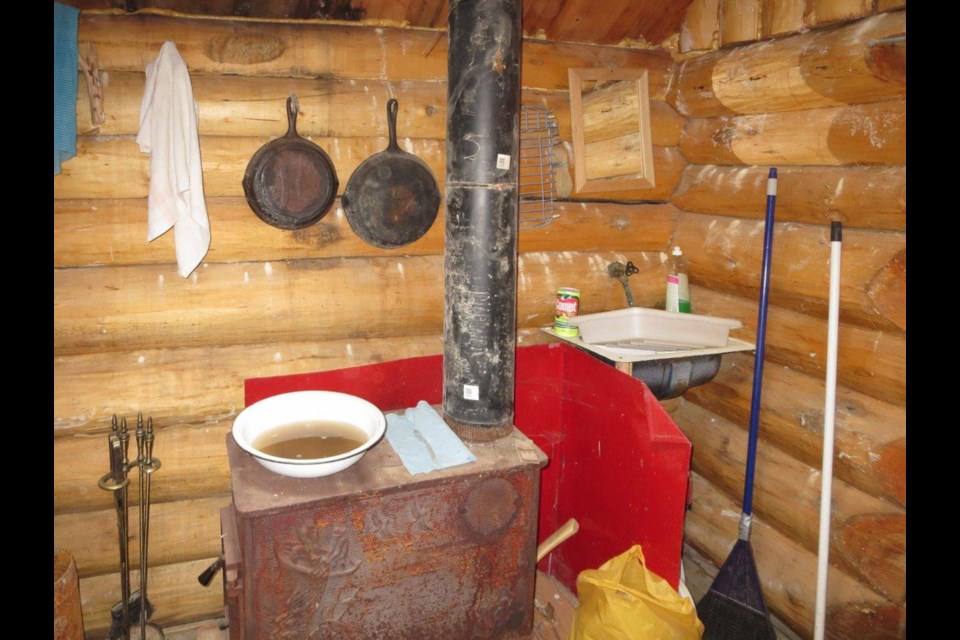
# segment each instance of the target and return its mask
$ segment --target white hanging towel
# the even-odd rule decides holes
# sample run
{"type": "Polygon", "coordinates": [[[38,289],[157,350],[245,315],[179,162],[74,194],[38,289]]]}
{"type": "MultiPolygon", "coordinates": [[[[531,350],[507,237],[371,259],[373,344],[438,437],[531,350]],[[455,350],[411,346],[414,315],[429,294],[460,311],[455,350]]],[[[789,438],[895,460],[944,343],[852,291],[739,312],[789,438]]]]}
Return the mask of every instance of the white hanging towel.
{"type": "Polygon", "coordinates": [[[178,271],[181,277],[188,277],[200,263],[208,250],[210,242],[209,221],[204,198],[198,131],[197,108],[187,67],[173,42],[167,41],[162,46],[158,57],[146,66],[146,84],[140,112],[140,128],[136,139],[142,152],[150,153],[150,183],[148,201],[148,241],[152,241],[173,227],[178,271]]]}

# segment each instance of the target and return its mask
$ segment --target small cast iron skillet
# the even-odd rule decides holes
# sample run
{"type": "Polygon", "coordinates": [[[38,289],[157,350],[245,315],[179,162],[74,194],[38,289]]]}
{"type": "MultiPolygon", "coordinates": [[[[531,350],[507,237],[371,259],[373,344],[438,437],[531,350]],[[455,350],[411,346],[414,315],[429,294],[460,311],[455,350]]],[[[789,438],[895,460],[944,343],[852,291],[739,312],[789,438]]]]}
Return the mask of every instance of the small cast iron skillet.
{"type": "Polygon", "coordinates": [[[341,200],[347,220],[356,234],[369,244],[382,248],[396,248],[410,243],[422,237],[430,228],[437,216],[440,203],[440,195],[435,177],[430,168],[418,157],[401,149],[397,142],[396,126],[398,103],[396,99],[390,99],[387,106],[390,140],[386,149],[364,160],[351,175],[341,200]]]}
{"type": "Polygon", "coordinates": [[[266,223],[281,229],[300,229],[319,221],[329,210],[336,196],[339,184],[334,166],[326,152],[316,144],[298,135],[296,129],[296,118],[299,110],[295,94],[287,98],[288,131],[284,136],[271,141],[259,149],[248,163],[242,184],[247,201],[256,215],[266,223]]]}

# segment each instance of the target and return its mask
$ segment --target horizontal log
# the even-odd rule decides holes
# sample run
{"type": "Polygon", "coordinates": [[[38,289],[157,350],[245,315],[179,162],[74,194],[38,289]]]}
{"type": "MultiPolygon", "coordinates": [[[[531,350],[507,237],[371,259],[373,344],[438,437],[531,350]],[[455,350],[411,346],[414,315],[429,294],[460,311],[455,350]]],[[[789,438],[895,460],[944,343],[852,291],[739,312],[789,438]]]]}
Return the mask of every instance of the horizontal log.
{"type": "MultiPolygon", "coordinates": [[[[906,410],[841,386],[836,389],[834,473],[837,477],[867,493],[906,507],[906,410]]],[[[792,456],[809,465],[819,467],[822,461],[824,416],[823,403],[816,401],[825,397],[824,377],[813,377],[775,363],[766,363],[763,373],[763,433],[765,439],[792,456]]],[[[708,383],[690,388],[684,395],[685,399],[741,426],[748,426],[752,400],[754,354],[728,354],[722,360],[718,374],[708,383]]]]}
{"type": "MultiPolygon", "coordinates": [[[[905,511],[880,499],[863,492],[835,477],[832,484],[831,509],[830,561],[897,604],[905,601],[905,511]]],[[[819,469],[797,460],[765,440],[766,425],[761,409],[760,440],[757,449],[752,513],[813,553],[818,552],[820,502],[822,477],[819,469]]],[[[683,402],[671,415],[693,446],[692,468],[712,484],[734,498],[742,495],[748,438],[746,430],[690,402],[683,402]]]]}
{"type": "MultiPolygon", "coordinates": [[[[148,561],[150,567],[173,564],[215,557],[221,553],[219,509],[230,504],[231,498],[228,493],[217,497],[184,500],[151,504],[150,515],[148,561]]],[[[117,513],[113,508],[100,511],[54,515],[54,546],[70,550],[76,561],[80,578],[117,572],[119,564],[117,513]]],[[[128,535],[131,569],[139,569],[139,519],[138,502],[133,500],[129,510],[129,528],[128,535]]],[[[155,480],[162,481],[162,475],[158,470],[155,480]]]]}
{"type": "MultiPolygon", "coordinates": [[[[447,92],[445,80],[394,83],[387,80],[320,78],[287,78],[199,75],[191,79],[193,94],[198,106],[198,130],[206,136],[258,137],[283,135],[288,127],[284,100],[292,93],[296,93],[300,107],[296,128],[303,137],[359,137],[388,134],[385,104],[392,97],[398,100],[397,130],[400,137],[445,139],[446,133],[446,110],[447,92]]],[[[96,125],[91,122],[89,103],[82,78],[77,103],[77,127],[80,135],[136,135],[139,128],[139,113],[146,79],[143,72],[116,71],[108,75],[106,123],[96,125]]],[[[544,106],[556,117],[560,139],[571,140],[568,91],[523,89],[521,104],[544,106]]],[[[653,100],[650,105],[651,123],[654,145],[677,146],[685,119],[663,100],[653,100]]]]}
{"type": "Polygon", "coordinates": [[[687,120],[681,140],[681,151],[691,164],[793,165],[906,164],[906,100],[891,100],[869,104],[749,115],[687,120]]]}
{"type": "Polygon", "coordinates": [[[55,353],[64,355],[99,350],[151,349],[174,345],[181,347],[309,339],[319,334],[331,339],[358,337],[390,337],[413,333],[428,334],[440,331],[440,303],[428,304],[422,297],[417,305],[384,296],[382,291],[420,291],[425,298],[437,298],[442,284],[442,259],[433,257],[390,258],[224,264],[206,265],[184,280],[167,265],[62,270],[54,272],[55,353]]]}
{"type": "MultiPolygon", "coordinates": [[[[839,221],[847,228],[866,228],[878,231],[906,231],[906,170],[905,166],[870,166],[826,167],[818,166],[784,167],[778,169],[776,216],[777,221],[817,224],[839,221]]],[[[688,165],[670,202],[687,212],[747,218],[764,219],[766,188],[769,170],[767,166],[737,167],[710,165],[688,165]]]]}
{"type": "MultiPolygon", "coordinates": [[[[285,102],[288,96],[295,92],[299,105],[297,132],[304,137],[357,137],[387,134],[386,103],[392,97],[398,99],[397,130],[400,137],[443,138],[445,134],[446,82],[407,82],[395,84],[385,80],[349,80],[326,77],[306,79],[261,77],[199,75],[190,79],[198,115],[198,129],[203,135],[244,137],[283,136],[288,126],[285,102]]],[[[81,80],[77,104],[78,135],[130,136],[138,133],[140,106],[144,96],[145,76],[143,72],[116,71],[109,74],[109,83],[105,89],[106,121],[99,125],[92,124],[84,84],[81,80]]]]}
{"type": "MultiPolygon", "coordinates": [[[[765,221],[759,220],[744,220],[695,214],[681,214],[678,219],[674,242],[687,250],[690,282],[715,291],[734,293],[747,297],[756,297],[760,285],[765,221]]],[[[770,270],[770,304],[826,318],[829,304],[830,250],[830,230],[828,226],[775,223],[770,270]]],[[[840,310],[844,321],[890,331],[902,330],[898,320],[886,316],[868,293],[872,283],[894,258],[905,250],[906,234],[852,229],[843,232],[841,267],[840,310]]],[[[761,191],[754,199],[759,205],[766,199],[761,191]]]]}
{"type": "MultiPolygon", "coordinates": [[[[86,12],[80,15],[78,41],[95,43],[103,70],[142,71],[156,55],[164,41],[173,39],[192,74],[250,75],[307,78],[377,79],[395,81],[445,81],[447,72],[447,41],[446,30],[379,27],[323,22],[280,23],[251,20],[182,18],[143,14],[115,15],[86,12]]],[[[631,49],[620,47],[557,43],[525,38],[522,49],[521,71],[524,87],[559,90],[567,90],[567,69],[571,67],[642,67],[651,70],[651,95],[662,99],[672,70],[672,59],[667,51],[631,49]]]]}
{"type": "MultiPolygon", "coordinates": [[[[186,279],[178,277],[172,265],[57,270],[54,274],[54,351],[58,356],[92,351],[145,349],[306,340],[322,335],[327,339],[429,335],[442,331],[443,256],[414,256],[397,258],[343,259],[217,264],[203,266],[186,279]],[[403,292],[416,292],[416,302],[405,296],[403,292]],[[401,295],[384,295],[391,290],[401,295]]],[[[641,272],[630,279],[637,306],[650,306],[663,295],[661,254],[649,252],[626,254],[616,252],[580,253],[525,253],[518,258],[517,326],[521,328],[545,326],[553,322],[556,288],[565,285],[583,290],[582,314],[624,306],[624,291],[619,282],[608,275],[607,263],[633,261],[641,272]]]]}
{"type": "MultiPolygon", "coordinates": [[[[773,528],[761,518],[754,518],[750,542],[768,609],[803,637],[813,637],[818,557],[773,528]]],[[[826,638],[833,640],[847,640],[851,638],[866,640],[904,639],[905,610],[867,587],[855,578],[836,567],[829,567],[826,596],[826,638]]],[[[741,509],[739,501],[734,502],[697,473],[691,473],[692,509],[687,512],[685,524],[685,541],[718,566],[725,560],[738,536],[738,527],[741,509]]]]}
{"type": "MultiPolygon", "coordinates": [[[[148,579],[148,598],[154,606],[155,611],[150,621],[164,628],[199,620],[224,616],[222,572],[218,572],[208,587],[201,586],[196,578],[217,558],[212,556],[204,559],[171,565],[149,566],[148,579]]],[[[110,574],[80,579],[80,590],[85,636],[93,638],[105,637],[111,626],[110,608],[121,600],[119,574],[110,574]]],[[[131,584],[139,585],[139,571],[131,571],[131,584]]]]}
{"type": "MultiPolygon", "coordinates": [[[[906,32],[905,12],[873,16],[839,28],[810,31],[795,36],[722,50],[685,61],[679,66],[675,108],[682,114],[691,118],[708,118],[737,114],[764,114],[884,101],[906,96],[906,87],[877,74],[869,63],[871,48],[868,41],[906,32]]],[[[779,7],[782,3],[766,3],[779,7]]]]}
{"type": "MultiPolygon", "coordinates": [[[[63,164],[62,172],[54,181],[54,199],[91,198],[140,198],[148,196],[150,181],[150,155],[141,152],[133,136],[78,138],[76,157],[63,164]]],[[[204,194],[207,198],[225,196],[244,197],[242,181],[250,160],[259,149],[272,140],[268,137],[236,137],[200,136],[204,194]]],[[[338,193],[342,194],[354,170],[368,157],[385,149],[388,142],[387,138],[370,137],[358,138],[340,138],[319,137],[313,139],[329,156],[339,180],[338,193]]],[[[399,144],[404,150],[417,156],[426,163],[433,172],[439,185],[443,185],[445,177],[444,142],[432,139],[413,139],[400,137],[399,144]]]]}
{"type": "MultiPolygon", "coordinates": [[[[54,505],[57,511],[92,508],[83,500],[104,492],[96,490],[96,481],[103,473],[103,436],[110,427],[111,415],[135,417],[138,411],[152,417],[158,429],[182,426],[197,431],[230,423],[244,403],[243,384],[246,378],[322,371],[392,360],[443,353],[442,335],[406,336],[395,339],[354,339],[194,348],[163,349],[128,352],[106,352],[54,358],[54,438],[77,442],[56,456],[56,460],[73,460],[72,465],[57,465],[57,477],[63,477],[56,495],[63,495],[69,506],[54,505]],[[89,460],[92,466],[81,467],[79,460],[89,460]]],[[[518,330],[518,346],[531,345],[553,340],[538,328],[518,330]]],[[[164,473],[171,474],[171,462],[164,461],[164,473]]]]}
{"type": "MultiPolygon", "coordinates": [[[[897,406],[906,406],[906,337],[902,334],[873,330],[840,321],[838,341],[838,384],[863,393],[897,406]]],[[[782,364],[816,377],[825,376],[827,327],[824,319],[772,306],[768,310],[766,340],[766,354],[768,361],[782,364]]],[[[744,326],[735,336],[748,341],[756,341],[757,301],[715,292],[696,286],[691,286],[691,296],[698,313],[742,320],[744,326]]]]}
{"type": "MultiPolygon", "coordinates": [[[[338,200],[319,222],[303,229],[286,231],[267,225],[254,214],[244,197],[206,198],[212,236],[210,248],[205,258],[206,263],[269,260],[398,255],[439,255],[443,253],[445,207],[441,206],[436,220],[424,237],[408,245],[395,249],[381,249],[364,242],[352,231],[338,200]]],[[[54,200],[54,268],[103,265],[170,264],[175,259],[174,240],[170,233],[146,243],[147,199],[54,200]]],[[[669,247],[678,211],[670,204],[637,204],[556,202],[556,216],[546,226],[520,229],[517,248],[521,253],[544,251],[662,251],[669,247]]]]}
{"type": "MultiPolygon", "coordinates": [[[[176,427],[150,412],[145,414],[154,418],[156,436],[154,453],[163,465],[152,477],[150,496],[152,505],[151,514],[165,503],[173,505],[185,500],[207,499],[230,494],[230,482],[225,443],[225,438],[232,425],[232,418],[244,407],[241,399],[241,404],[221,410],[232,415],[220,415],[196,424],[182,424],[190,418],[185,415],[175,416],[176,427]]],[[[91,512],[106,513],[114,508],[112,494],[99,488],[97,482],[109,469],[107,434],[82,433],[71,437],[55,437],[54,442],[55,460],[70,460],[69,464],[56,464],[53,473],[53,493],[55,518],[59,515],[81,518],[88,517],[91,512]]],[[[128,489],[130,505],[137,505],[139,500],[138,485],[135,476],[128,489]]],[[[66,539],[63,544],[68,549],[74,544],[66,539]]],[[[111,539],[115,543],[117,538],[115,527],[111,539]]],[[[135,507],[130,520],[137,519],[135,507]]],[[[242,381],[238,392],[242,398],[242,381]]]]}
{"type": "Polygon", "coordinates": [[[718,45],[719,0],[693,0],[688,6],[682,23],[680,27],[678,47],[681,54],[714,50],[718,45]]]}

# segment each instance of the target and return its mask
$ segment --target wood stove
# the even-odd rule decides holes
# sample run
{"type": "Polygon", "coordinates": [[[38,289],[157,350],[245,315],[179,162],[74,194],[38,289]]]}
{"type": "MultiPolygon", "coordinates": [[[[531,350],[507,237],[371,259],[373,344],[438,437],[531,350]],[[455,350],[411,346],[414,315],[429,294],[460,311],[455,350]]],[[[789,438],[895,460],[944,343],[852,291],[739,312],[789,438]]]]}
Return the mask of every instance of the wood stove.
{"type": "MultiPolygon", "coordinates": [[[[507,437],[488,442],[465,442],[478,458],[476,463],[410,477],[386,439],[346,471],[323,478],[297,480],[269,473],[226,438],[235,502],[220,513],[226,566],[224,588],[231,639],[327,638],[522,638],[532,622],[535,540],[545,538],[571,516],[580,520],[580,532],[544,559],[539,567],[573,591],[579,571],[597,566],[636,543],[642,546],[650,569],[678,588],[691,445],[643,383],[564,343],[517,348],[516,428],[507,437]]],[[[386,411],[413,406],[421,399],[436,407],[443,397],[442,357],[424,356],[328,371],[249,379],[245,383],[245,405],[288,391],[324,389],[360,396],[386,411]]]]}
{"type": "Polygon", "coordinates": [[[225,568],[224,592],[231,640],[307,640],[325,638],[376,639],[477,639],[525,637],[532,630],[540,468],[546,464],[546,455],[516,428],[509,436],[495,441],[467,443],[477,462],[411,477],[386,438],[367,453],[357,464],[333,476],[309,479],[290,478],[269,472],[226,436],[234,501],[221,512],[225,568]]]}

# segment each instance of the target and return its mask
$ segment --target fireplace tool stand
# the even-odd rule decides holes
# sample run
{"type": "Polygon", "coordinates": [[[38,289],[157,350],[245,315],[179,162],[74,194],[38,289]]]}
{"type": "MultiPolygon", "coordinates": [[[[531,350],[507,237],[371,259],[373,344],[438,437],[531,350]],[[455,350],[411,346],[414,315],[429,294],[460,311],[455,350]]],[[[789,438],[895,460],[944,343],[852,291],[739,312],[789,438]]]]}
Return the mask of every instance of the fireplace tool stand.
{"type": "Polygon", "coordinates": [[[154,434],[152,418],[148,418],[145,428],[142,413],[138,413],[135,435],[138,456],[134,462],[128,458],[130,436],[125,417],[118,422],[115,414],[112,418],[112,426],[108,441],[110,471],[99,479],[98,485],[101,489],[112,492],[117,515],[120,564],[121,600],[112,607],[109,640],[129,640],[133,637],[139,640],[166,638],[160,626],[147,621],[155,609],[147,597],[147,585],[148,567],[147,556],[149,537],[150,493],[151,475],[161,467],[160,460],[153,456],[154,434]],[[134,467],[138,472],[139,532],[139,589],[130,593],[130,552],[128,542],[129,518],[129,474],[134,467]],[[139,634],[131,636],[132,625],[135,621],[139,625],[133,630],[139,634]]]}

